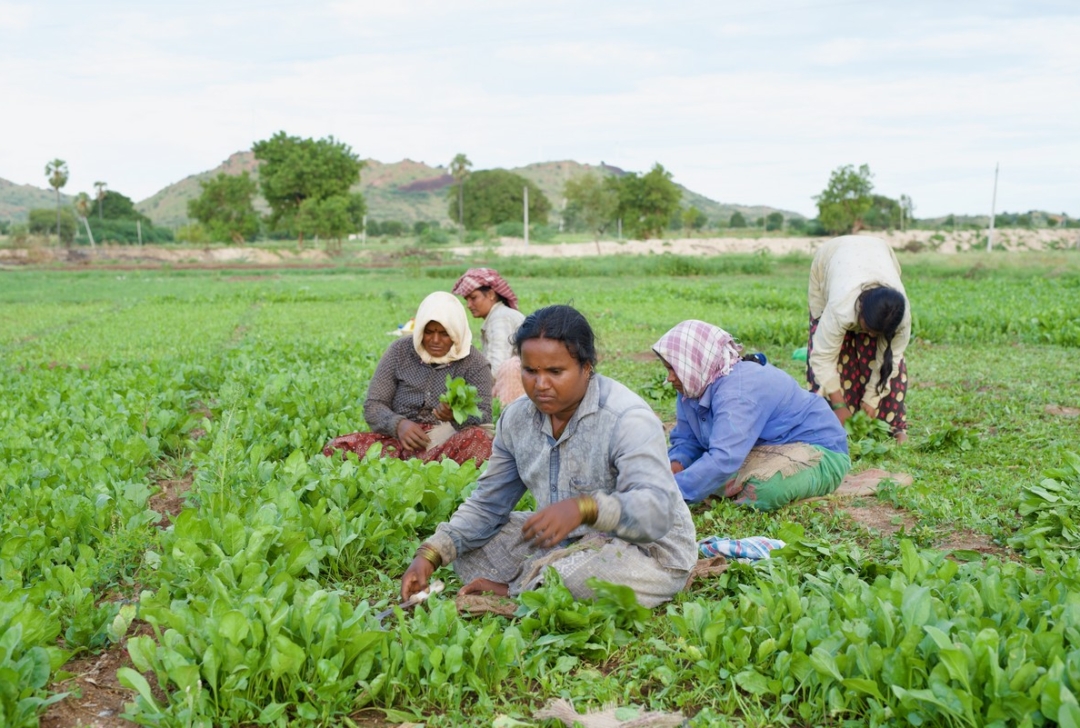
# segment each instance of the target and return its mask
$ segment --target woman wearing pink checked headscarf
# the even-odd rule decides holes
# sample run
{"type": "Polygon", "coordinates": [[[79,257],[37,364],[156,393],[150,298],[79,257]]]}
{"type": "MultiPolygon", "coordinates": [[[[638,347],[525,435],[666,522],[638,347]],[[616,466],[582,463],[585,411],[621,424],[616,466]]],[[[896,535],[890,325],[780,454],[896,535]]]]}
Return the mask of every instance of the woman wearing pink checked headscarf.
{"type": "Polygon", "coordinates": [[[832,493],[850,468],[846,433],[825,401],[801,388],[791,376],[773,366],[742,358],[742,349],[726,331],[700,320],[683,321],[661,337],[652,348],[668,370],[668,379],[677,391],[677,422],[670,436],[669,461],[684,500],[696,503],[716,493],[739,503],[770,512],[792,501],[832,493]]]}
{"type": "Polygon", "coordinates": [[[467,306],[474,317],[485,320],[481,328],[481,347],[490,367],[493,381],[492,394],[506,404],[525,394],[521,384],[520,359],[513,353],[511,340],[525,318],[518,308],[518,300],[508,283],[492,268],[470,268],[457,280],[452,292],[463,297],[467,306]]]}

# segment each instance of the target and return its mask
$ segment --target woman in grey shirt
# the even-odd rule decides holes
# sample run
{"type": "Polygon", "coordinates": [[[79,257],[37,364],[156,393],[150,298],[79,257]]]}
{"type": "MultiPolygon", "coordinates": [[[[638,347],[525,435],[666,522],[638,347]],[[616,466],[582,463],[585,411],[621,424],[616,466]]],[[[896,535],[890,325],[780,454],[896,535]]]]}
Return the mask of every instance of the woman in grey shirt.
{"type": "Polygon", "coordinates": [[[528,316],[514,337],[519,357],[526,396],[508,405],[498,422],[491,458],[473,493],[418,551],[402,580],[403,599],[423,589],[438,566],[451,563],[464,583],[462,594],[487,592],[515,596],[540,584],[547,566],[553,567],[575,598],[593,597],[586,583],[592,577],[631,587],[641,604],[652,607],[667,600],[684,587],[697,554],[693,522],[671,474],[662,424],[645,402],[622,384],[594,372],[596,360],[593,331],[584,317],[570,306],[549,306],[528,316]],[[535,497],[536,513],[513,511],[526,490],[535,497]]]}

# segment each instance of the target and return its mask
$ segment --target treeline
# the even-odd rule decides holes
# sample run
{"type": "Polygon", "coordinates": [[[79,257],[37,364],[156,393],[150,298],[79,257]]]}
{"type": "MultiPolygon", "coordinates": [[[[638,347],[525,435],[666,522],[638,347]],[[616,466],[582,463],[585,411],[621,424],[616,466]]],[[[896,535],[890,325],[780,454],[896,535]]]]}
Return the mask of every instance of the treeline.
{"type": "Polygon", "coordinates": [[[136,211],[132,200],[119,192],[108,190],[102,192],[95,209],[91,207],[80,210],[79,197],[71,206],[63,206],[56,209],[30,209],[26,224],[12,224],[0,230],[10,235],[19,242],[31,235],[45,236],[58,234],[60,242],[64,245],[99,243],[122,244],[152,244],[173,242],[174,235],[171,229],[154,225],[148,217],[136,211]]]}

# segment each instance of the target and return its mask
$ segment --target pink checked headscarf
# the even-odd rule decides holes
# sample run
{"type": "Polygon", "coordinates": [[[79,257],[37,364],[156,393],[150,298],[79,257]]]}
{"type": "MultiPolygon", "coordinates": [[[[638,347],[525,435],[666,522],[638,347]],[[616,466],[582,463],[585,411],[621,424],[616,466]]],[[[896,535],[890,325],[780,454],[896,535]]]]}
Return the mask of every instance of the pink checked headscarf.
{"type": "Polygon", "coordinates": [[[518,299],[508,284],[494,269],[486,268],[470,268],[459,278],[452,290],[455,295],[467,296],[477,289],[483,287],[489,287],[506,300],[506,305],[513,309],[518,309],[518,299]]]}
{"type": "Polygon", "coordinates": [[[653,347],[653,351],[671,366],[683,386],[684,396],[693,399],[700,398],[708,386],[719,377],[726,376],[741,358],[742,346],[735,343],[731,335],[720,328],[699,320],[687,320],[678,324],[661,337],[653,347]]]}

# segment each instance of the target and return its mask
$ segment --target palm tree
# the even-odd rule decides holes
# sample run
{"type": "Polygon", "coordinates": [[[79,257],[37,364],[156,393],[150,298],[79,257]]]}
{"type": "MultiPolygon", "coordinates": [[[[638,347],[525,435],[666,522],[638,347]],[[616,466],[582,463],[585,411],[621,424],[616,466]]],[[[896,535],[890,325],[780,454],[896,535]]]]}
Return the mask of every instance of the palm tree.
{"type": "Polygon", "coordinates": [[[57,158],[46,164],[45,173],[48,178],[49,184],[56,191],[57,201],[57,230],[58,242],[60,241],[61,231],[61,216],[60,189],[66,185],[69,177],[69,173],[67,165],[65,161],[57,158]]]}
{"type": "Polygon", "coordinates": [[[96,199],[98,203],[99,221],[102,221],[102,204],[105,197],[105,191],[107,187],[107,183],[103,181],[97,181],[93,183],[96,193],[96,199]]]}
{"type": "Polygon", "coordinates": [[[453,159],[450,164],[450,172],[458,187],[459,217],[458,221],[459,225],[459,236],[463,237],[464,226],[463,223],[463,185],[465,180],[468,176],[472,164],[464,153],[458,153],[453,159]]]}
{"type": "Polygon", "coordinates": [[[84,224],[89,240],[92,249],[95,247],[94,238],[87,219],[92,209],[92,200],[86,192],[79,192],[75,199],[74,204],[78,217],[84,224]]]}

